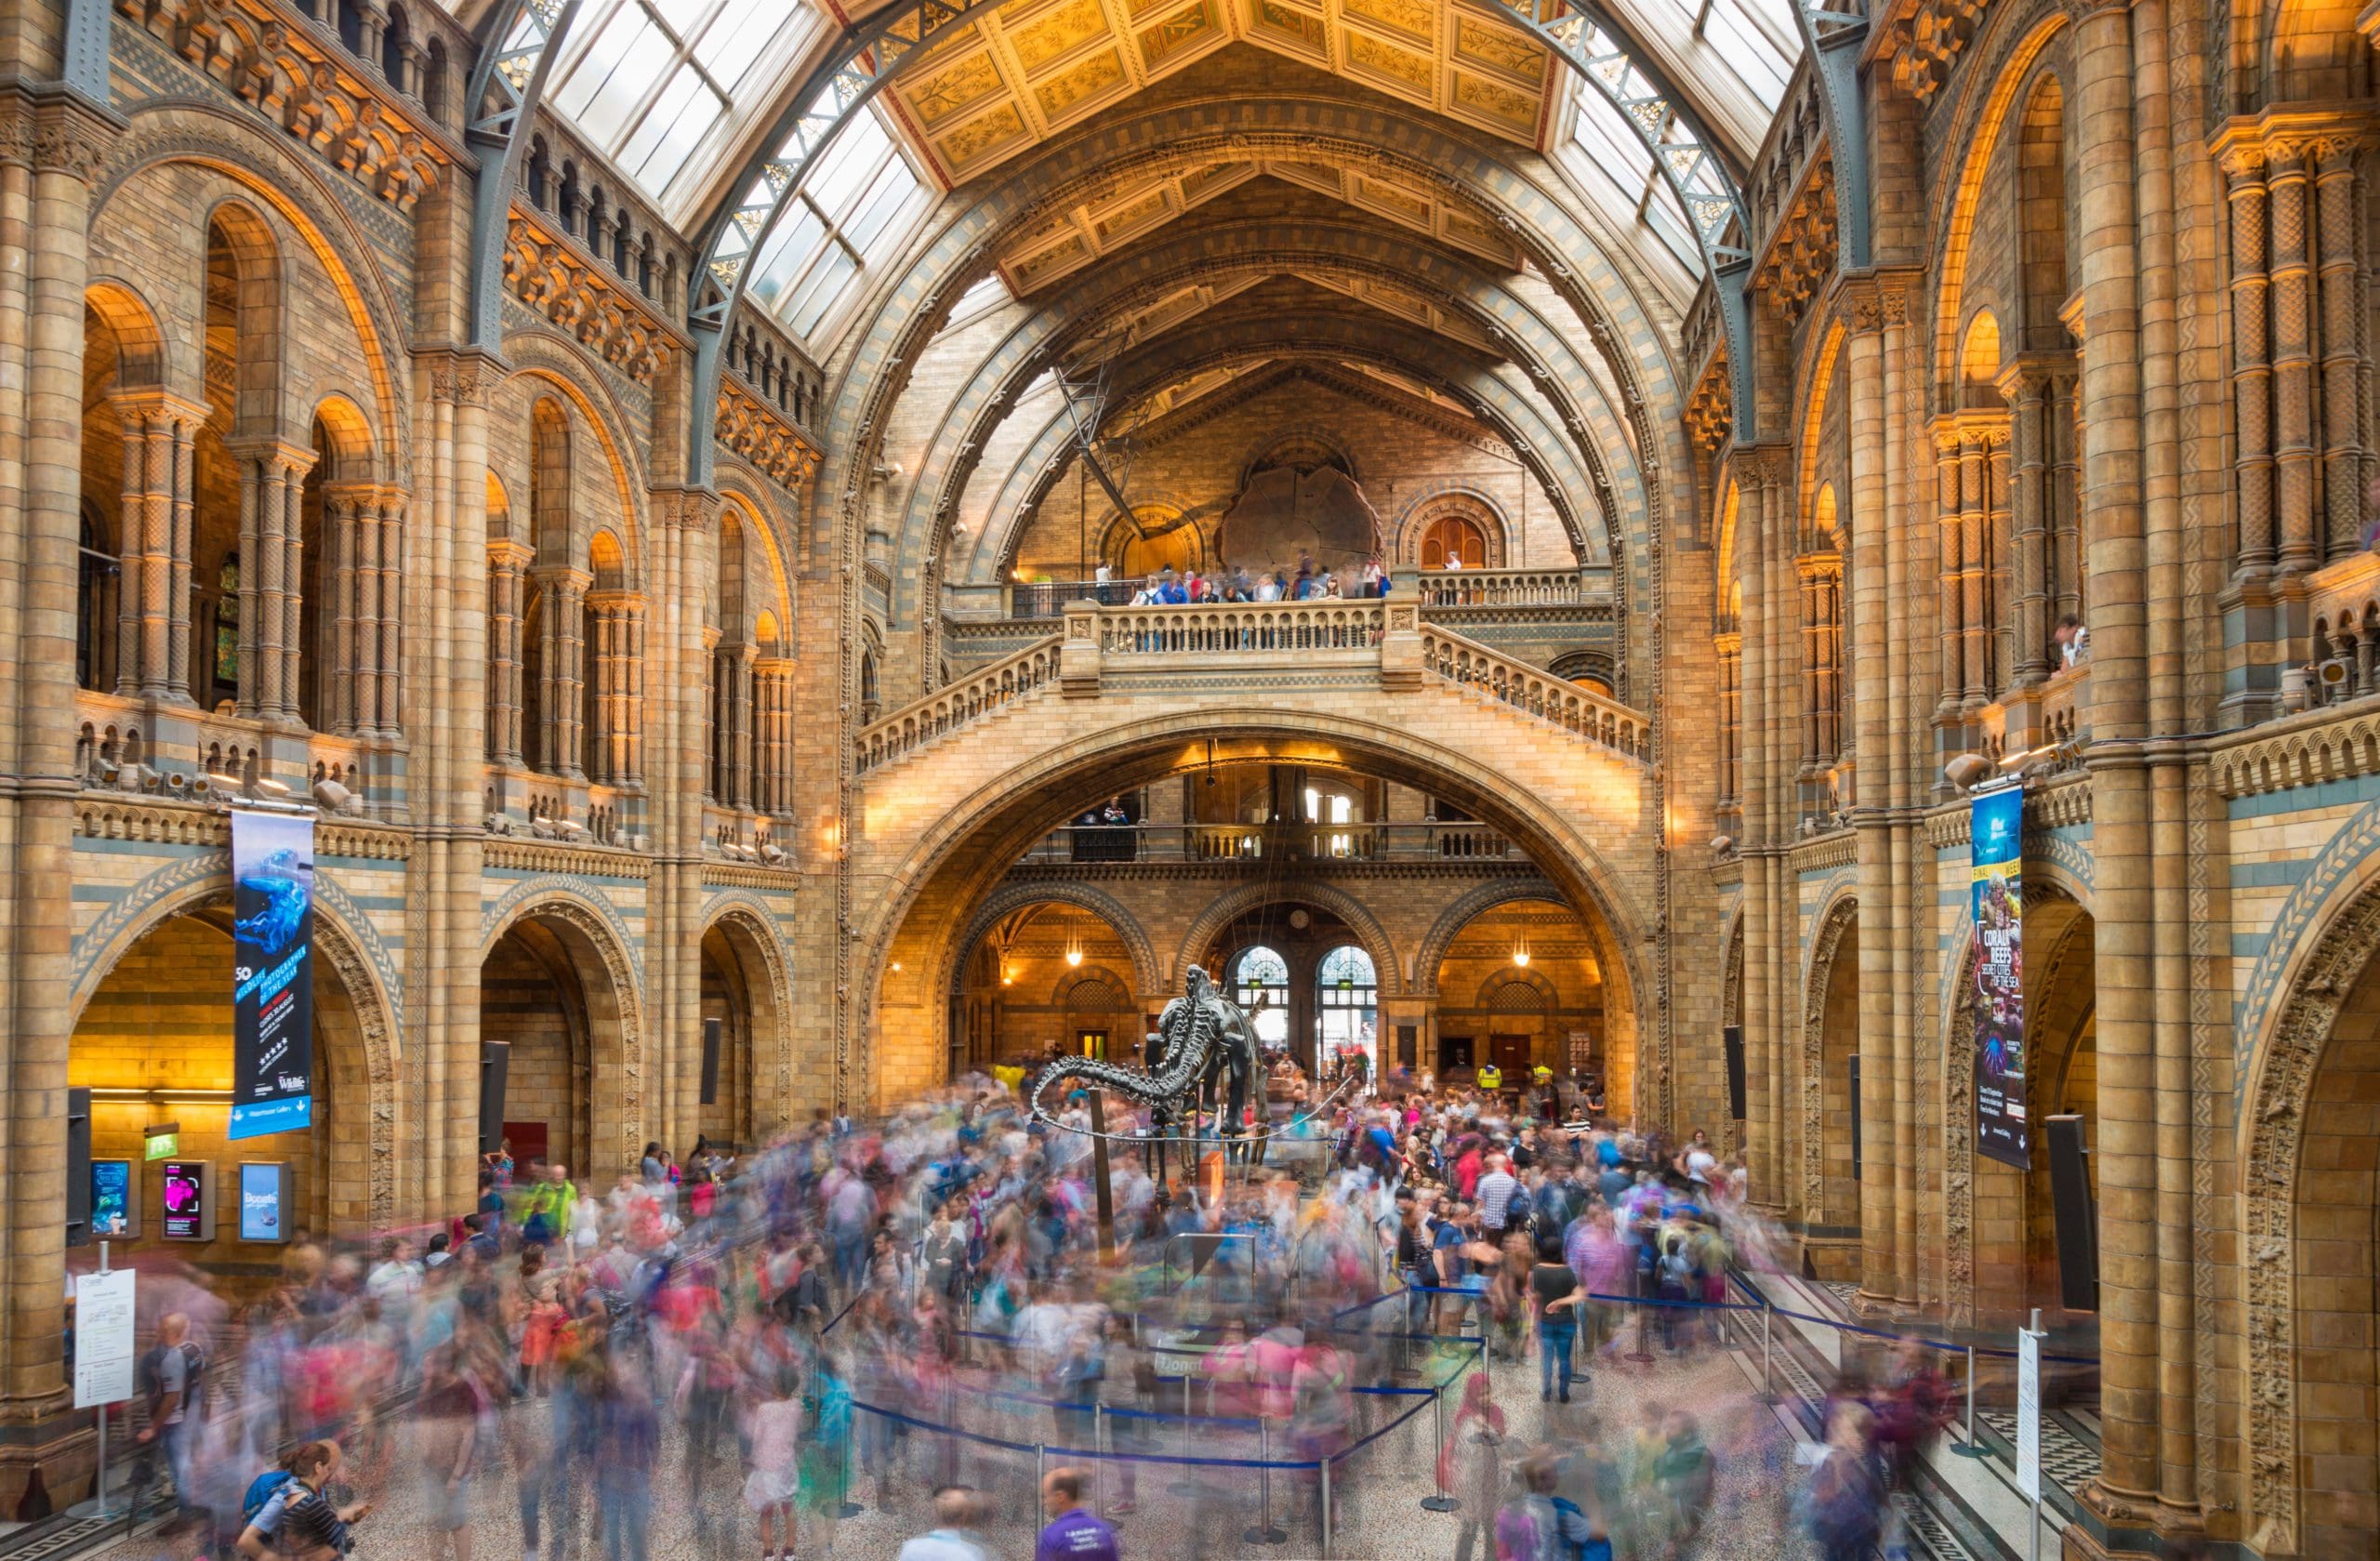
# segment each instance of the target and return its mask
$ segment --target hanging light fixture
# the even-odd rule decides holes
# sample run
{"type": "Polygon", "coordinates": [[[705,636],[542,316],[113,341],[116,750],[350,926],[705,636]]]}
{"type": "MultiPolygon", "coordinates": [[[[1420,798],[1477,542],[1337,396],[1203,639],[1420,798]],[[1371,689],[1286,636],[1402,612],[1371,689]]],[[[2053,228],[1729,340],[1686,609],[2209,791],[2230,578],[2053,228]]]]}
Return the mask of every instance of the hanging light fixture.
{"type": "Polygon", "coordinates": [[[1531,956],[1525,941],[1516,941],[1511,956],[1514,967],[1525,969],[1529,965],[1531,956]]]}

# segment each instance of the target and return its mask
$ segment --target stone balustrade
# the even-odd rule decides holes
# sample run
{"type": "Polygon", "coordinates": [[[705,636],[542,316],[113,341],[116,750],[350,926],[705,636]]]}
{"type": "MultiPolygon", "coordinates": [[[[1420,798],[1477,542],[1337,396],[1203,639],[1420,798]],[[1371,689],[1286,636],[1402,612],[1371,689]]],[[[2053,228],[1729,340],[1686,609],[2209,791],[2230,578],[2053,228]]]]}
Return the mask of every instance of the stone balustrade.
{"type": "Polygon", "coordinates": [[[1026,863],[1079,865],[1116,862],[1181,861],[1212,863],[1316,860],[1381,863],[1438,861],[1527,862],[1526,856],[1501,829],[1482,823],[1424,820],[1408,822],[1227,824],[1203,823],[1175,824],[1069,825],[1049,832],[1019,859],[1026,863]]]}
{"type": "Polygon", "coordinates": [[[1501,655],[1462,637],[1425,625],[1420,631],[1423,668],[1441,678],[1477,691],[1536,718],[1635,759],[1650,758],[1649,722],[1642,714],[1576,684],[1501,655]]]}
{"type": "Polygon", "coordinates": [[[1554,605],[1575,604],[1588,598],[1581,574],[1576,568],[1539,569],[1512,568],[1489,570],[1438,570],[1420,572],[1419,592],[1423,607],[1554,605]]]}
{"type": "Polygon", "coordinates": [[[1091,609],[1083,603],[1068,606],[1069,635],[1078,617],[1096,623],[1101,655],[1119,656],[1230,654],[1369,649],[1377,644],[1388,620],[1383,603],[1376,601],[1323,600],[1302,602],[1186,605],[1091,609]]]}
{"type": "Polygon", "coordinates": [[[863,774],[1053,681],[1067,700],[1101,698],[1104,676],[1156,672],[1227,658],[1254,671],[1267,655],[1285,667],[1307,664],[1318,652],[1346,666],[1378,665],[1382,691],[1400,694],[1424,687],[1432,677],[1461,685],[1578,737],[1641,761],[1650,757],[1650,726],[1645,716],[1588,688],[1545,672],[1454,632],[1424,624],[1418,602],[1406,599],[1120,608],[1077,601],[1067,606],[1061,631],[865,726],[857,739],[855,767],[863,774]]]}
{"type": "Polygon", "coordinates": [[[1062,639],[1052,638],[990,665],[867,725],[858,734],[855,769],[861,774],[1038,690],[1059,676],[1062,639]]]}

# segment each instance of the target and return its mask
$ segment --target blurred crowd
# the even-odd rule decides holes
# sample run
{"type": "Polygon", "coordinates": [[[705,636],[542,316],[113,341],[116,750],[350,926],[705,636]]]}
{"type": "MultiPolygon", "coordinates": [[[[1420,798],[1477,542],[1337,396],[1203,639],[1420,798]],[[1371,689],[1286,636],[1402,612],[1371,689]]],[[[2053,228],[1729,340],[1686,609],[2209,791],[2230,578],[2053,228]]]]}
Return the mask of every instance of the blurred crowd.
{"type": "MultiPolygon", "coordinates": [[[[1261,1167],[1206,1162],[1160,1187],[1134,1140],[1146,1118],[1110,1099],[1103,1149],[1079,1094],[1032,1112],[1004,1081],[975,1077],[867,1124],[822,1119],[752,1153],[698,1142],[681,1162],[657,1144],[606,1189],[576,1182],[568,1165],[489,1154],[474,1205],[448,1224],[358,1244],[302,1238],[239,1306],[189,1278],[145,1285],[135,1484],[170,1484],[176,1513],[157,1553],[176,1559],[427,1553],[468,1561],[491,1543],[530,1561],[646,1561],[661,1501],[686,1512],[699,1556],[824,1557],[851,1514],[870,1506],[906,1518],[905,1561],[977,1561],[998,1554],[993,1519],[1037,1506],[1038,1558],[1233,1550],[1245,1505],[1197,1500],[1213,1470],[1163,1460],[1192,1444],[1236,1478],[1267,1461],[1346,1461],[1323,1489],[1310,1466],[1280,1478],[1284,1501],[1345,1503],[1376,1475],[1358,1455],[1445,1394],[1416,1432],[1438,1446],[1427,1476],[1454,1500],[1457,1561],[1679,1557],[1697,1545],[1726,1457],[1686,1405],[1528,1419],[1564,1434],[1524,1444],[1504,1404],[1533,1382],[1545,1404],[1567,1404],[1597,1374],[1717,1344],[1733,1272],[1767,1270],[1774,1237],[1750,1209],[1744,1166],[1693,1131],[1675,1142],[1602,1120],[1596,1085],[1540,1071],[1512,1090],[1447,1087],[1395,1072],[1296,1109],[1261,1167]],[[429,1536],[375,1539],[375,1506],[406,1487],[429,1536]],[[1190,1494],[1160,1528],[1133,1532],[1147,1481],[1190,1494]]],[[[1890,1493],[1948,1409],[1928,1353],[1911,1348],[1830,1404],[1825,1441],[1805,1443],[1793,1515],[1829,1561],[1892,1544],[1890,1493]]]]}

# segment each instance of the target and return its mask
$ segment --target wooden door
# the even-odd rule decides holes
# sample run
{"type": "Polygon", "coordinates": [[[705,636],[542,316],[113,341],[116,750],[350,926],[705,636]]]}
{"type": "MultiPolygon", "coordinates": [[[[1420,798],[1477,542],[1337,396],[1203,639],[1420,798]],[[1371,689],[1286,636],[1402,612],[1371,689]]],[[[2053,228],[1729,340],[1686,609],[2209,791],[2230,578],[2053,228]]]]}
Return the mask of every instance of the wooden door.
{"type": "Polygon", "coordinates": [[[1532,1058],[1532,1042],[1530,1037],[1514,1035],[1498,1035],[1490,1037],[1490,1059],[1502,1072],[1507,1084],[1516,1087],[1527,1082],[1532,1058]]]}

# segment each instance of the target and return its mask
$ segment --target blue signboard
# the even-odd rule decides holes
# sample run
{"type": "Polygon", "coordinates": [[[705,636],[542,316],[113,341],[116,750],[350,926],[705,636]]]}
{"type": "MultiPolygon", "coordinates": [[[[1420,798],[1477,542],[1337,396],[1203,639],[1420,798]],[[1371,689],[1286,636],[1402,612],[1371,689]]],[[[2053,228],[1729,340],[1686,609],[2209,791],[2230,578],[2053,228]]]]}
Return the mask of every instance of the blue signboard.
{"type": "Polygon", "coordinates": [[[311,1124],[311,937],[313,885],[313,818],[236,810],[232,814],[235,959],[233,1093],[228,1134],[233,1141],[306,1128],[311,1124]]]}

